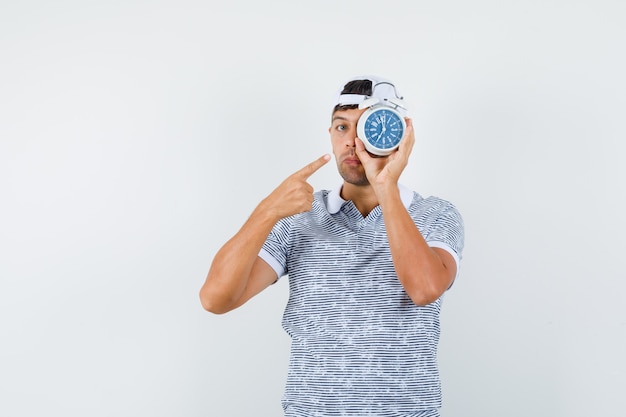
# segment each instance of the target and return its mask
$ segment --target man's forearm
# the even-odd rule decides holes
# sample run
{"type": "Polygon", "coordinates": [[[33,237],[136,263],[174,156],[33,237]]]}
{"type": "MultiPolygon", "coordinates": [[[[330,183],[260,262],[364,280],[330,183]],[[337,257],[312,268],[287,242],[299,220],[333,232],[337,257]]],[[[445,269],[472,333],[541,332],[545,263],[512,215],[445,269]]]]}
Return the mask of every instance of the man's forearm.
{"type": "Polygon", "coordinates": [[[407,211],[400,198],[400,194],[396,187],[379,193],[381,197],[380,203],[386,228],[393,261],[397,276],[412,300],[419,305],[425,305],[437,299],[449,286],[449,272],[439,255],[427,243],[407,211]]]}
{"type": "Polygon", "coordinates": [[[222,246],[215,256],[208,273],[206,281],[200,292],[201,301],[205,309],[216,312],[227,311],[239,300],[245,289],[249,279],[252,268],[262,246],[277,220],[270,216],[264,209],[261,203],[254,211],[238,232],[222,246]]]}

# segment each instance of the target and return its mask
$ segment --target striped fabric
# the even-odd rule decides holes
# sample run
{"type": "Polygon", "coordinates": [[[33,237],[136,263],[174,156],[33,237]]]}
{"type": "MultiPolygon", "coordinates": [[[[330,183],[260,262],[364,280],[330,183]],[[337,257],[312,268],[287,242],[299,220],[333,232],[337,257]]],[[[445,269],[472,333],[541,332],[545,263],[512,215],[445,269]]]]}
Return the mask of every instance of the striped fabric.
{"type": "MultiPolygon", "coordinates": [[[[395,275],[380,207],[376,207],[365,219],[352,203],[340,199],[339,190],[316,192],[313,210],[283,219],[274,227],[260,254],[276,271],[278,276],[289,275],[290,294],[283,318],[283,327],[292,339],[291,357],[283,403],[286,417],[334,416],[418,417],[436,416],[441,405],[441,392],[436,354],[440,331],[439,316],[442,298],[422,308],[413,304],[395,275]]],[[[402,194],[407,209],[429,244],[448,250],[459,261],[463,247],[463,221],[456,208],[447,201],[433,197],[425,199],[403,187],[402,194]]]]}

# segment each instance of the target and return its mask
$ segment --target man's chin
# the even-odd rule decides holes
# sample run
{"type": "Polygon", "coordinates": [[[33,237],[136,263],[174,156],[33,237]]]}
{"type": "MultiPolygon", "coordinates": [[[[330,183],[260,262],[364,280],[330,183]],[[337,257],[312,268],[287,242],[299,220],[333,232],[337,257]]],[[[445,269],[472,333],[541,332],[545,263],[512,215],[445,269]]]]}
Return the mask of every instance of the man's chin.
{"type": "Polygon", "coordinates": [[[346,183],[356,186],[366,186],[370,185],[368,180],[366,176],[364,175],[356,175],[342,174],[341,176],[346,183]]]}

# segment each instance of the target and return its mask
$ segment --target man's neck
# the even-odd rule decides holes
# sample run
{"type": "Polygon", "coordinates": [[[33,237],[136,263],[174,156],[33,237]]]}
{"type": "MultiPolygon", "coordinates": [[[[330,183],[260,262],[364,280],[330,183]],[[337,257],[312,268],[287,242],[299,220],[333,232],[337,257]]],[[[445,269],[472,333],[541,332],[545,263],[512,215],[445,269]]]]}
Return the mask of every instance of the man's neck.
{"type": "Polygon", "coordinates": [[[352,201],[363,217],[366,217],[379,203],[373,188],[369,185],[360,186],[344,182],[340,194],[342,199],[348,201],[352,201]]]}

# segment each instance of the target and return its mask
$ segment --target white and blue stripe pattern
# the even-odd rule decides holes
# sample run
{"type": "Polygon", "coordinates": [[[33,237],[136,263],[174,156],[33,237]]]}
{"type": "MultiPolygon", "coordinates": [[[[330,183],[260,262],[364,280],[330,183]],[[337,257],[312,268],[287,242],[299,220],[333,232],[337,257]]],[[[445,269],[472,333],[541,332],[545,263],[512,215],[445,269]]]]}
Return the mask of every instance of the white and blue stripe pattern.
{"type": "MultiPolygon", "coordinates": [[[[283,327],[292,339],[290,364],[283,403],[286,417],[339,416],[417,417],[436,416],[441,403],[441,392],[437,362],[441,299],[423,307],[416,306],[410,299],[399,282],[394,269],[380,207],[376,207],[365,219],[351,202],[345,202],[336,213],[328,212],[339,192],[318,191],[311,211],[282,219],[274,228],[260,254],[280,275],[289,274],[290,293],[283,319],[283,327]]],[[[447,201],[432,197],[425,199],[413,192],[404,204],[429,244],[444,248],[460,259],[463,246],[463,221],[456,208],[447,201]]]]}

